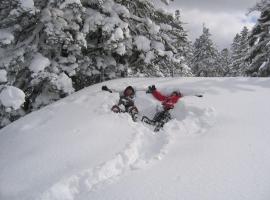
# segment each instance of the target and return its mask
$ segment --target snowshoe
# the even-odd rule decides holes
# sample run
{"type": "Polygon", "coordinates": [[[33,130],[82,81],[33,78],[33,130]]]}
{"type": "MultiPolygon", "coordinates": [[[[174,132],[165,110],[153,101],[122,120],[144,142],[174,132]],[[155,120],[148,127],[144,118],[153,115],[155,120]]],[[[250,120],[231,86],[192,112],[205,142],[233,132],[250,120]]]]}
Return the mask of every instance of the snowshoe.
{"type": "Polygon", "coordinates": [[[129,106],[127,110],[128,112],[131,116],[134,122],[137,122],[138,120],[138,109],[134,106],[130,106],[130,108],[129,106]]]}
{"type": "Polygon", "coordinates": [[[150,125],[155,126],[154,131],[154,132],[158,132],[162,127],[163,129],[164,124],[168,122],[171,118],[171,116],[168,110],[165,110],[157,113],[156,114],[152,120],[147,117],[148,116],[143,116],[141,121],[145,123],[150,125]]]}
{"type": "Polygon", "coordinates": [[[143,122],[150,125],[155,125],[156,122],[150,119],[146,116],[143,116],[141,120],[143,122]]]}

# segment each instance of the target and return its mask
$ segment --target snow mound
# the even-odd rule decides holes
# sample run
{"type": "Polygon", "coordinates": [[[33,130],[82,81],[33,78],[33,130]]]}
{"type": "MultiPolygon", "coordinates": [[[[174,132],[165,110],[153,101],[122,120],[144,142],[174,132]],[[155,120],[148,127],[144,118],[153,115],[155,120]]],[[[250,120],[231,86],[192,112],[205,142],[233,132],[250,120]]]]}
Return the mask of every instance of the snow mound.
{"type": "MultiPolygon", "coordinates": [[[[131,117],[127,114],[120,114],[108,113],[111,107],[117,100],[115,94],[105,94],[107,96],[104,101],[94,111],[100,115],[108,114],[111,115],[115,115],[119,120],[124,121],[130,126],[130,131],[134,133],[130,140],[121,151],[114,155],[112,159],[106,161],[99,165],[89,169],[84,170],[78,173],[60,180],[41,195],[38,199],[41,200],[71,200],[80,199],[81,196],[97,189],[103,185],[106,184],[112,183],[128,171],[144,168],[163,158],[166,154],[170,145],[173,141],[175,136],[180,134],[185,137],[193,136],[206,132],[206,130],[212,126],[215,120],[215,110],[212,108],[206,108],[202,105],[199,107],[193,106],[188,104],[184,101],[178,104],[172,114],[174,119],[166,124],[163,130],[157,133],[153,132],[153,127],[144,124],[140,122],[136,123],[132,121],[131,117]]],[[[149,95],[144,92],[137,92],[136,103],[142,115],[152,116],[156,112],[156,108],[159,103],[149,95]]]]}
{"type": "MultiPolygon", "coordinates": [[[[81,195],[86,194],[97,189],[105,184],[112,183],[130,171],[146,168],[163,159],[168,152],[171,145],[176,137],[195,137],[204,133],[213,125],[216,117],[215,110],[200,101],[197,97],[189,96],[182,98],[171,113],[174,119],[168,122],[160,132],[154,134],[153,127],[139,122],[135,123],[128,114],[114,114],[109,109],[118,101],[119,95],[115,93],[105,93],[100,90],[101,85],[95,85],[72,95],[41,110],[33,113],[5,128],[3,132],[10,132],[4,141],[11,141],[7,147],[6,143],[2,143],[3,150],[0,154],[0,158],[4,155],[10,159],[0,161],[0,165],[5,167],[0,175],[6,184],[0,184],[0,193],[7,197],[13,197],[13,199],[66,200],[80,199],[81,195]],[[34,147],[35,153],[25,160],[23,159],[17,160],[18,156],[27,155],[34,147]],[[100,154],[104,151],[101,156],[95,159],[95,154],[100,154]],[[11,148],[15,148],[11,153],[7,150],[11,148]],[[45,167],[46,163],[50,163],[50,167],[45,167]],[[28,168],[22,167],[13,167],[18,166],[29,166],[28,168]]],[[[136,104],[141,114],[152,118],[160,107],[160,103],[149,94],[139,90],[136,96],[136,104]]],[[[108,83],[119,83],[115,85],[112,84],[111,88],[122,89],[128,85],[137,84],[139,88],[145,85],[136,81],[129,84],[122,80],[108,83]]],[[[178,87],[172,83],[169,87],[159,88],[164,94],[169,93],[178,87]]]]}
{"type": "Polygon", "coordinates": [[[270,175],[269,120],[266,116],[270,116],[269,101],[270,95],[269,91],[270,79],[242,78],[141,78],[135,79],[131,78],[105,82],[86,88],[36,112],[32,113],[0,130],[0,200],[82,200],[91,199],[95,200],[136,199],[148,200],[155,199],[186,199],[199,200],[202,196],[206,199],[212,199],[218,196],[222,200],[230,199],[247,200],[259,199],[266,200],[269,195],[270,175]],[[109,93],[101,91],[101,86],[106,85],[119,91],[130,85],[137,87],[136,103],[141,116],[145,115],[151,118],[160,108],[160,102],[153,98],[151,94],[146,94],[144,89],[153,84],[164,94],[168,94],[175,90],[180,90],[185,96],[179,101],[171,112],[173,119],[167,123],[161,131],[157,133],[153,132],[153,127],[139,122],[135,123],[127,113],[115,114],[110,111],[111,107],[118,101],[119,97],[118,93],[109,93]],[[193,95],[196,91],[201,93],[205,92],[203,98],[198,98],[193,95]]]}
{"type": "Polygon", "coordinates": [[[21,105],[25,102],[25,95],[23,91],[15,87],[11,86],[7,86],[1,91],[0,96],[0,102],[7,108],[19,109],[21,105]]]}

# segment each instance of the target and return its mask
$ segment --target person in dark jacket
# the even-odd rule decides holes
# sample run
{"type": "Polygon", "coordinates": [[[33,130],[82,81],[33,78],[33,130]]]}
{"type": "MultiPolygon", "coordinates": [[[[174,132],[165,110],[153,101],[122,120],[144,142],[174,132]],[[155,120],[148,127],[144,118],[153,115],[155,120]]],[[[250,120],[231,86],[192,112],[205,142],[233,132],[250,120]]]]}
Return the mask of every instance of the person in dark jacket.
{"type": "Polygon", "coordinates": [[[124,91],[120,91],[112,89],[110,89],[106,86],[102,86],[102,90],[112,92],[119,92],[120,97],[117,105],[112,106],[111,110],[116,113],[126,112],[130,114],[133,120],[133,121],[137,121],[138,117],[138,110],[134,102],[135,98],[136,90],[131,86],[126,87],[124,91]]]}

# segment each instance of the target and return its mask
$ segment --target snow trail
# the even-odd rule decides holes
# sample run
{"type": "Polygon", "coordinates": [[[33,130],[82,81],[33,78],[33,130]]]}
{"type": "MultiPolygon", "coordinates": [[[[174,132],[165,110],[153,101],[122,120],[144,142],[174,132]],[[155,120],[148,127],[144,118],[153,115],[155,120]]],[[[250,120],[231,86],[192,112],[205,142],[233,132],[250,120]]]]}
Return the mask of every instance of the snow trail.
{"type": "MultiPolygon", "coordinates": [[[[137,123],[132,121],[131,117],[127,113],[121,114],[108,113],[110,107],[114,102],[109,94],[102,102],[101,102],[101,106],[94,111],[100,114],[104,113],[116,115],[120,118],[125,119],[134,133],[131,140],[122,151],[118,153],[111,159],[93,168],[85,170],[72,176],[61,180],[50,188],[39,197],[38,200],[70,200],[81,199],[80,197],[92,191],[94,191],[103,185],[111,183],[115,181],[128,171],[142,169],[145,167],[150,166],[156,161],[160,160],[165,156],[169,149],[170,144],[173,142],[175,137],[179,136],[194,136],[204,132],[213,125],[215,116],[215,110],[211,108],[205,108],[193,107],[184,103],[178,105],[172,113],[174,119],[168,122],[160,132],[154,133],[152,128],[140,122],[137,123]]],[[[141,107],[146,105],[137,105],[141,107]]]]}

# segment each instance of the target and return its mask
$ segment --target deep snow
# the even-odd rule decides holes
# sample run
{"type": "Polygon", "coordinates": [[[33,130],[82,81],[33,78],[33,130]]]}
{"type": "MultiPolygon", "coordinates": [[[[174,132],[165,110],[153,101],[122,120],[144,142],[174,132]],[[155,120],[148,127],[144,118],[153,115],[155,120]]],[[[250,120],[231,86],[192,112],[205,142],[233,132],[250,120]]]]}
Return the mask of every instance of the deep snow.
{"type": "MultiPolygon", "coordinates": [[[[138,79],[124,79],[111,81],[89,87],[23,118],[0,130],[0,200],[71,200],[106,199],[110,200],[145,199],[176,199],[199,200],[205,199],[262,200],[270,200],[270,136],[269,119],[270,79],[244,78],[205,78],[151,79],[142,78],[138,79]],[[173,88],[178,88],[186,94],[197,92],[204,92],[204,98],[199,98],[192,96],[186,96],[178,103],[172,113],[174,119],[167,123],[162,131],[154,133],[151,127],[138,123],[134,123],[128,114],[115,114],[110,111],[110,107],[117,102],[118,94],[103,93],[100,89],[104,84],[117,89],[122,89],[128,85],[133,85],[140,89],[154,84],[167,94],[173,88]]],[[[152,96],[140,90],[136,97],[136,104],[141,112],[149,116],[153,115],[159,104],[152,96]]]]}

